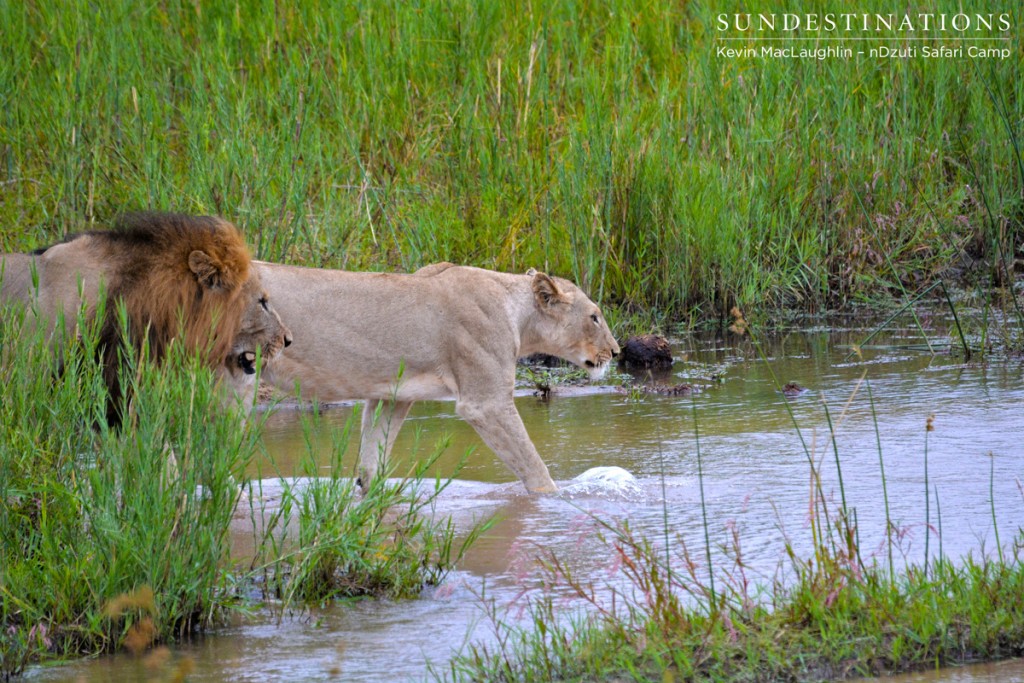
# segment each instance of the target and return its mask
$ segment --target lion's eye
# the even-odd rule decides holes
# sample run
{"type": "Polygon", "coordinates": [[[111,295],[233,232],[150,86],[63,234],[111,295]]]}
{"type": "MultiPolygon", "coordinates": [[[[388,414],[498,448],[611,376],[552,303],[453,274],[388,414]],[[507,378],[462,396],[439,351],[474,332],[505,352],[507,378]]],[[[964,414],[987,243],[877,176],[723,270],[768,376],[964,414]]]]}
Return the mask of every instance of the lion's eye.
{"type": "Polygon", "coordinates": [[[264,296],[259,299],[259,303],[260,303],[264,310],[269,312],[268,307],[268,300],[266,296],[264,296]]]}
{"type": "Polygon", "coordinates": [[[591,319],[596,325],[599,321],[599,318],[597,314],[595,313],[591,315],[591,319]]]}

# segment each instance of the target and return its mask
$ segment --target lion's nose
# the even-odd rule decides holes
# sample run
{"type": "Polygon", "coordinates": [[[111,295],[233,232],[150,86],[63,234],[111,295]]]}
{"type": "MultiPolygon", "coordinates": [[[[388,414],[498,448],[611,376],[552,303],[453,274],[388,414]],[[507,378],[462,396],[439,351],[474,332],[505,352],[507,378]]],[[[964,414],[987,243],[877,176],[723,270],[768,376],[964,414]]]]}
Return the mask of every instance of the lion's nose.
{"type": "Polygon", "coordinates": [[[290,335],[286,334],[284,338],[284,345],[287,349],[292,343],[292,338],[290,335]]]}

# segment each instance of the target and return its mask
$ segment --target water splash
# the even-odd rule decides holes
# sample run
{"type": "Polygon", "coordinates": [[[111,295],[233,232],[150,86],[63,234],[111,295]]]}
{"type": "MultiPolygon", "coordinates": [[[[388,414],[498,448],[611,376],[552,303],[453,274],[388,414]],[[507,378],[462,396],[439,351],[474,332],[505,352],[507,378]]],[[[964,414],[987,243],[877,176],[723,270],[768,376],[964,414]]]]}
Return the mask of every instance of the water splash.
{"type": "Polygon", "coordinates": [[[591,468],[576,477],[562,487],[560,493],[572,499],[578,496],[596,496],[604,498],[614,498],[632,500],[638,500],[644,498],[644,492],[637,480],[631,473],[623,468],[615,466],[601,466],[591,468]]]}

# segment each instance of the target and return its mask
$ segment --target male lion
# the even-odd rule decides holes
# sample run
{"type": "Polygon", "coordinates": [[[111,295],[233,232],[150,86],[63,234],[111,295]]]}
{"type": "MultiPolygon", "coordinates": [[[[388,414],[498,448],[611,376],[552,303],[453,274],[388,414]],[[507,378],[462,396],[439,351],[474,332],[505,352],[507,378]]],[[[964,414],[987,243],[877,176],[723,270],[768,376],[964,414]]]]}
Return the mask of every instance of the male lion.
{"type": "Polygon", "coordinates": [[[378,467],[389,455],[400,427],[414,401],[456,398],[456,409],[531,492],[552,492],[558,490],[528,435],[513,402],[516,358],[538,352],[564,357],[599,378],[619,348],[597,306],[571,282],[531,270],[522,276],[448,264],[430,265],[415,274],[356,273],[254,262],[283,316],[297,332],[296,342],[266,367],[264,378],[283,390],[293,390],[297,382],[302,396],[322,400],[367,399],[362,419],[360,485],[365,492],[378,467]]]}
{"type": "Polygon", "coordinates": [[[231,389],[244,396],[251,394],[257,349],[268,359],[292,342],[290,334],[269,302],[239,230],[232,224],[219,218],[163,213],[141,213],[122,216],[109,231],[88,231],[31,254],[13,254],[0,257],[2,301],[27,304],[36,321],[53,333],[61,315],[72,330],[80,307],[84,307],[86,319],[94,318],[101,286],[108,294],[108,304],[100,328],[105,380],[112,396],[107,415],[114,424],[120,422],[119,347],[126,343],[138,348],[147,340],[151,358],[160,362],[174,338],[191,350],[205,353],[205,359],[231,389]],[[122,302],[127,314],[128,339],[123,339],[116,311],[122,302]]]}

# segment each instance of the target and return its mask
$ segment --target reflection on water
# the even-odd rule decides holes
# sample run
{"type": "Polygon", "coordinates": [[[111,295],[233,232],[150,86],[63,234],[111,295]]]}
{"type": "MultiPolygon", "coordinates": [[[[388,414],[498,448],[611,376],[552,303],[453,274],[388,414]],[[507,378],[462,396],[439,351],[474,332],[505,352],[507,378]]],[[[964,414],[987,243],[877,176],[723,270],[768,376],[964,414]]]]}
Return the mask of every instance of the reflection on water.
{"type": "MultiPolygon", "coordinates": [[[[901,535],[894,553],[896,563],[923,561],[927,523],[931,523],[930,555],[994,554],[993,507],[1001,543],[1012,543],[1024,520],[1024,496],[1021,491],[1024,388],[1024,364],[1017,362],[966,363],[907,347],[917,342],[898,333],[863,350],[863,358],[847,359],[851,344],[863,338],[863,330],[786,333],[768,348],[771,365],[765,365],[745,340],[708,338],[679,345],[672,381],[703,382],[714,373],[725,378],[692,398],[645,395],[638,400],[607,387],[543,402],[525,392],[516,404],[537,447],[564,491],[557,497],[531,497],[446,402],[417,404],[395,446],[398,474],[410,467],[409,453],[427,454],[446,436],[452,442],[435,467],[442,475],[454,472],[468,450],[473,450],[455,482],[441,497],[439,514],[451,514],[462,527],[493,513],[501,520],[472,550],[447,584],[416,601],[400,603],[369,601],[340,605],[279,624],[268,618],[247,621],[177,650],[197,662],[193,680],[261,680],[294,679],[398,680],[422,678],[428,661],[439,667],[470,637],[486,639],[491,631],[479,596],[505,607],[537,585],[530,562],[540,550],[554,550],[585,577],[599,584],[617,581],[608,550],[596,538],[591,512],[607,520],[628,519],[631,527],[663,539],[666,523],[673,548],[704,549],[698,466],[702,472],[711,537],[716,546],[726,541],[729,528],[737,527],[753,580],[788,579],[784,542],[809,554],[808,506],[812,461],[821,473],[823,489],[837,507],[844,502],[855,511],[864,559],[887,562],[883,465],[890,516],[901,535]],[[772,374],[782,383],[795,381],[809,390],[790,400],[778,392],[772,374]],[[934,416],[934,432],[925,432],[928,417],[934,416]],[[930,496],[930,519],[925,518],[925,495],[930,496]],[[928,459],[927,493],[924,472],[925,452],[928,459]]],[[[282,408],[266,420],[265,441],[268,457],[253,466],[252,477],[304,476],[301,459],[306,449],[300,411],[282,408]]],[[[91,681],[114,680],[135,664],[125,656],[31,672],[29,679],[52,680],[71,676],[91,681]]],[[[353,411],[351,407],[328,408],[311,439],[317,453],[317,472],[322,474],[353,411]]],[[[912,681],[988,681],[988,670],[1024,678],[1019,662],[980,669],[959,669],[912,681]]],[[[245,553],[243,531],[235,551],[245,553]]],[[[713,562],[727,562],[719,548],[713,562]]]]}

